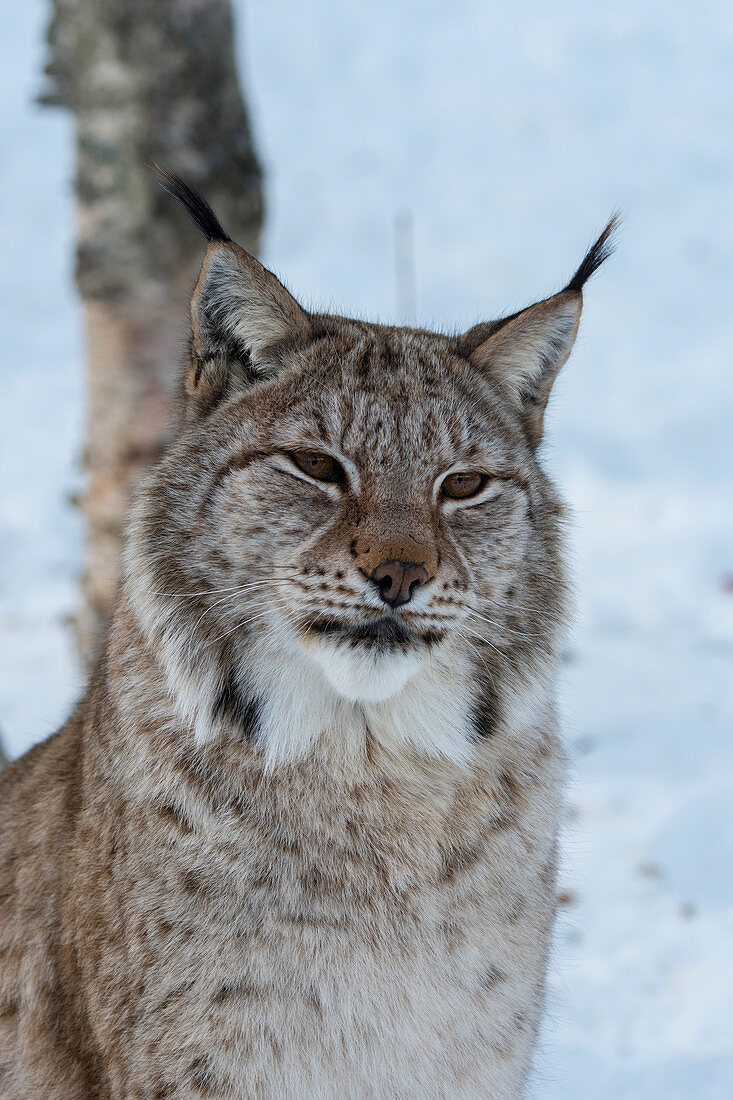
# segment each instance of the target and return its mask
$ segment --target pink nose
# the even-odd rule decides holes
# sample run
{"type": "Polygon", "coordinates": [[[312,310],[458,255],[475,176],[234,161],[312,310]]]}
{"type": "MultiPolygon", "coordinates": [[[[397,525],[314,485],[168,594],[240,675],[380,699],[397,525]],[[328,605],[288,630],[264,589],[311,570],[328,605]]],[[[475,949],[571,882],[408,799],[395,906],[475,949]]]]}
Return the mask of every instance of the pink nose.
{"type": "Polygon", "coordinates": [[[429,577],[427,570],[422,564],[395,560],[388,560],[377,565],[371,575],[379,590],[382,600],[394,609],[409,602],[415,590],[428,581],[429,577]]]}

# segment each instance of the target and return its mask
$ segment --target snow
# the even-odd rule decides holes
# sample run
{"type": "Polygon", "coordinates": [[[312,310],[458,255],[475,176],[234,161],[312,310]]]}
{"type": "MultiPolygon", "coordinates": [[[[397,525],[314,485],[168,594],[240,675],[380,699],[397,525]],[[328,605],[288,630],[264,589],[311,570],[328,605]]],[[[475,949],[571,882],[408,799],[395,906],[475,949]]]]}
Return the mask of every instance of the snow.
{"type": "MultiPolygon", "coordinates": [[[[535,1071],[533,1099],[717,1100],[733,1094],[733,456],[733,223],[730,182],[733,177],[733,9],[721,0],[684,6],[646,0],[603,6],[572,0],[560,9],[532,0],[501,10],[476,0],[457,5],[313,0],[239,0],[239,49],[268,175],[269,215],[264,256],[307,303],[395,321],[406,289],[395,286],[396,224],[414,226],[417,320],[453,329],[519,306],[562,285],[613,208],[627,212],[617,254],[588,288],[581,338],[552,398],[546,456],[574,509],[571,541],[579,593],[579,619],[564,671],[563,696],[571,769],[558,926],[547,1017],[535,1071]]],[[[84,409],[82,319],[73,292],[72,127],[67,116],[31,105],[40,82],[45,4],[29,0],[5,13],[0,70],[3,205],[0,304],[4,335],[0,505],[0,720],[8,748],[16,754],[58,724],[81,686],[67,620],[74,607],[81,549],[80,524],[67,499],[77,487],[84,409]]]]}

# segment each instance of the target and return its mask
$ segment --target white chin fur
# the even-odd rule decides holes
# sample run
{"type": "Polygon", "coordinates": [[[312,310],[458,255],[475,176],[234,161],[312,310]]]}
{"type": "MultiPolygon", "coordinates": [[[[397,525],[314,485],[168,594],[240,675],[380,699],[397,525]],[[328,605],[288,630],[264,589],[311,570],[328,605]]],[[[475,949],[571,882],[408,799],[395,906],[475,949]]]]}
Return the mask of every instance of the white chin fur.
{"type": "Polygon", "coordinates": [[[308,654],[318,665],[326,679],[337,694],[352,702],[381,702],[399,693],[423,666],[420,657],[413,653],[375,651],[365,646],[353,647],[317,639],[310,643],[307,648],[308,654]]]}

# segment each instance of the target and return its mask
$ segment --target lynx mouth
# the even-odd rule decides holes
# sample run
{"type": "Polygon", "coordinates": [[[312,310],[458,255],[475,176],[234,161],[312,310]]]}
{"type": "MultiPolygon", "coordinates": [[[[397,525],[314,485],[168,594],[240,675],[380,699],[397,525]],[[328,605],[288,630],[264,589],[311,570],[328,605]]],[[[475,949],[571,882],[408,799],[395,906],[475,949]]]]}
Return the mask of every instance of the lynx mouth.
{"type": "Polygon", "coordinates": [[[337,694],[354,703],[375,703],[383,701],[400,692],[411,678],[417,674],[423,665],[426,649],[419,637],[392,615],[354,623],[330,616],[319,616],[303,624],[302,644],[337,694]]]}
{"type": "Polygon", "coordinates": [[[304,649],[320,668],[327,681],[338,694],[352,702],[363,703],[378,703],[396,695],[423,668],[431,646],[442,639],[443,633],[434,629],[420,631],[392,613],[354,622],[327,613],[301,622],[301,639],[304,649]]]}
{"type": "Polygon", "coordinates": [[[359,623],[353,623],[327,616],[320,616],[307,622],[307,631],[327,637],[336,642],[340,641],[352,647],[373,648],[379,652],[410,647],[429,646],[441,641],[442,633],[435,630],[420,632],[408,627],[393,615],[386,615],[375,619],[359,623]]]}

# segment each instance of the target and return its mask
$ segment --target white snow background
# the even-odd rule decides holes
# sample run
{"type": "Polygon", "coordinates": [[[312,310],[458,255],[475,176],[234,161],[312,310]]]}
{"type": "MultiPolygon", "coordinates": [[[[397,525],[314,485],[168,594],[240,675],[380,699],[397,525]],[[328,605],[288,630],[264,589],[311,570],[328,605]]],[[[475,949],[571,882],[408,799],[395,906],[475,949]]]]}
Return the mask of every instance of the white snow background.
{"type": "MultiPolygon", "coordinates": [[[[269,214],[264,257],[309,304],[399,321],[395,283],[395,219],[410,216],[414,225],[417,321],[453,329],[516,308],[561,287],[615,206],[627,213],[616,255],[588,287],[581,338],[552,398],[546,455],[574,510],[573,548],[581,611],[564,677],[563,696],[572,771],[558,922],[547,1017],[534,1077],[533,1099],[716,1100],[733,1097],[733,197],[733,8],[722,0],[683,5],[651,0],[553,5],[527,0],[506,7],[473,0],[454,5],[407,1],[239,0],[239,48],[267,175],[269,214]]],[[[82,530],[67,498],[78,487],[84,411],[82,321],[72,282],[74,222],[72,124],[66,113],[37,107],[47,6],[42,0],[5,1],[0,40],[0,318],[2,330],[0,429],[0,721],[8,749],[15,755],[60,723],[81,687],[67,622],[76,600],[82,530]]]]}

